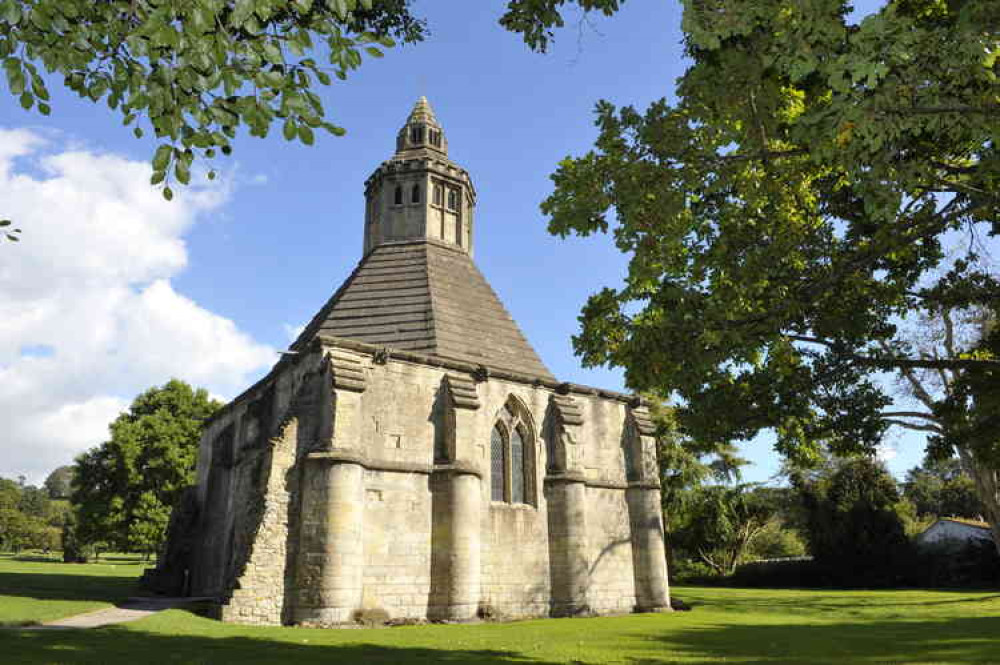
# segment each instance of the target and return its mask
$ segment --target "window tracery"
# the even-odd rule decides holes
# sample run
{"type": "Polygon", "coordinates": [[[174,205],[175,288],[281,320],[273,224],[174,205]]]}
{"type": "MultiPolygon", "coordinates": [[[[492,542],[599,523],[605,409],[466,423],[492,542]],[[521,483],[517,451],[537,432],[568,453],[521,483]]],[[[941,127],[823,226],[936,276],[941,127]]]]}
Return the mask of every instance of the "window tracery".
{"type": "Polygon", "coordinates": [[[534,437],[527,412],[519,403],[511,399],[503,407],[491,432],[490,451],[491,486],[491,501],[500,502],[514,504],[534,504],[534,437]]]}

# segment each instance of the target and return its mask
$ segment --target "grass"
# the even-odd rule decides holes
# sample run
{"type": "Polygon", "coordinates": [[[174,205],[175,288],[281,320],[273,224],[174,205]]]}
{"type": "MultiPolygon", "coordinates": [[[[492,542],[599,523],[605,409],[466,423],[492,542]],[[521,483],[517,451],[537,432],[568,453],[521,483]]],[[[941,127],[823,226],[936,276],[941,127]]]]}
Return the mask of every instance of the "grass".
{"type": "MultiPolygon", "coordinates": [[[[65,564],[55,555],[43,555],[39,553],[23,553],[19,555],[0,554],[0,625],[22,625],[47,621],[111,606],[135,594],[137,577],[145,567],[138,557],[130,555],[103,555],[100,563],[78,564],[65,564]]],[[[0,652],[0,662],[5,660],[0,652]]]]}
{"type": "MultiPolygon", "coordinates": [[[[26,663],[176,664],[359,664],[454,663],[554,665],[558,663],[698,664],[785,665],[856,663],[862,665],[1000,663],[1000,592],[762,590],[680,587],[673,592],[694,607],[693,612],[608,618],[540,620],[501,624],[413,626],[387,629],[329,630],[226,625],[179,610],[171,610],[134,623],[86,631],[0,631],[0,661],[6,665],[26,663]]],[[[59,573],[38,571],[35,566],[68,570],[57,564],[20,562],[15,564],[0,558],[0,608],[9,614],[13,598],[44,606],[64,600],[51,585],[41,594],[35,578],[59,573]],[[34,592],[13,582],[17,574],[28,577],[34,592]],[[21,572],[8,572],[12,564],[21,572]]],[[[108,567],[86,565],[61,573],[63,594],[77,599],[104,590],[98,603],[124,591],[141,566],[108,567]],[[97,580],[114,582],[111,587],[92,584],[97,580]]]]}

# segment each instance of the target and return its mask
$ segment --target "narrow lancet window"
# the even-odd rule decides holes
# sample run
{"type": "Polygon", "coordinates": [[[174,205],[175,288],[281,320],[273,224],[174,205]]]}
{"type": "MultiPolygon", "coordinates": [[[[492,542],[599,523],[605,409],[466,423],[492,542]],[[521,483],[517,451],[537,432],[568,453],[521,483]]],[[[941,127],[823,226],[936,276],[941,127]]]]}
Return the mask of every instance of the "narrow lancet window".
{"type": "Polygon", "coordinates": [[[420,185],[413,185],[411,193],[411,203],[419,203],[421,199],[420,198],[420,185]]]}
{"type": "Polygon", "coordinates": [[[403,189],[401,185],[396,185],[394,192],[394,205],[403,205],[403,189]]]}
{"type": "Polygon", "coordinates": [[[511,503],[526,503],[525,498],[525,483],[524,442],[520,427],[513,431],[511,435],[511,503]]]}
{"type": "Polygon", "coordinates": [[[498,423],[492,430],[491,439],[491,501],[504,502],[506,498],[506,445],[505,436],[498,423]]]}
{"type": "Polygon", "coordinates": [[[447,206],[449,210],[454,211],[458,210],[458,191],[455,189],[449,189],[448,194],[448,202],[447,206]]]}

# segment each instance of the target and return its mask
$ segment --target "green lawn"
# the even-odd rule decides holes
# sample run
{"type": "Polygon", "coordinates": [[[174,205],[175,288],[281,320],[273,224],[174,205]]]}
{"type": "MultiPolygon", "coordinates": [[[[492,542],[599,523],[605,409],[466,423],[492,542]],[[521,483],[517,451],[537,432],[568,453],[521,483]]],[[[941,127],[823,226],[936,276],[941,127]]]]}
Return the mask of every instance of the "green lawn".
{"type": "MultiPolygon", "coordinates": [[[[385,629],[333,630],[247,627],[223,624],[175,609],[132,624],[87,631],[0,631],[0,663],[203,664],[322,664],[489,663],[493,664],[618,663],[640,664],[681,663],[719,663],[749,665],[952,663],[1000,663],[1000,592],[866,591],[835,592],[681,587],[673,592],[694,607],[692,612],[591,619],[537,620],[503,624],[421,626],[385,629]]],[[[17,606],[37,616],[50,610],[29,608],[82,600],[88,593],[103,594],[96,602],[106,602],[118,592],[127,592],[130,577],[138,573],[140,566],[79,566],[19,563],[0,560],[0,611],[11,620],[17,606]],[[61,575],[62,598],[51,585],[37,585],[38,577],[61,575]],[[17,584],[17,575],[27,576],[31,586],[17,584]],[[94,585],[102,579],[111,586],[94,585]]]]}
{"type": "MultiPolygon", "coordinates": [[[[111,606],[136,593],[135,580],[146,565],[133,555],[103,554],[100,563],[80,564],[63,564],[57,556],[32,552],[20,555],[0,554],[0,625],[19,623],[41,622],[111,606]]],[[[0,663],[5,659],[0,653],[0,663]]]]}

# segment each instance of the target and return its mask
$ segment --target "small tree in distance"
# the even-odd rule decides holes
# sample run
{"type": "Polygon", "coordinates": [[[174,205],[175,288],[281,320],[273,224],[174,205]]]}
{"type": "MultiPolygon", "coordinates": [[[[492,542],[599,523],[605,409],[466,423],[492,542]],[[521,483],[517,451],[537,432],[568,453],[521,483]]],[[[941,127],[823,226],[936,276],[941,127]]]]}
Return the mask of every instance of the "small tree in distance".
{"type": "Polygon", "coordinates": [[[174,378],[163,386],[149,389],[134,400],[128,411],[121,414],[110,426],[111,436],[108,441],[77,457],[72,501],[77,511],[76,537],[84,543],[106,542],[110,547],[149,553],[159,549],[170,509],[193,478],[199,440],[204,422],[222,405],[210,398],[204,389],[196,389],[174,378]]]}

